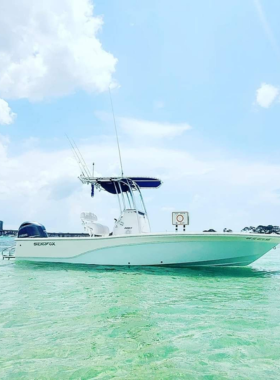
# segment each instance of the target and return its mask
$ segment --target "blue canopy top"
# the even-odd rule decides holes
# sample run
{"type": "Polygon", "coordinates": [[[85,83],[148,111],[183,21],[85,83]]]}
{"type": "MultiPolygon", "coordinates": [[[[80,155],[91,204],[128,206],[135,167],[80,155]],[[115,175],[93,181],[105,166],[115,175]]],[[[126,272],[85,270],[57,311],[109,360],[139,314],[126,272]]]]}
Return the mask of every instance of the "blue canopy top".
{"type": "Polygon", "coordinates": [[[119,194],[122,190],[122,192],[126,192],[130,190],[137,190],[137,186],[140,188],[158,188],[161,184],[161,180],[155,178],[143,177],[117,177],[115,178],[96,178],[94,182],[102,187],[106,191],[112,194],[119,194]]]}

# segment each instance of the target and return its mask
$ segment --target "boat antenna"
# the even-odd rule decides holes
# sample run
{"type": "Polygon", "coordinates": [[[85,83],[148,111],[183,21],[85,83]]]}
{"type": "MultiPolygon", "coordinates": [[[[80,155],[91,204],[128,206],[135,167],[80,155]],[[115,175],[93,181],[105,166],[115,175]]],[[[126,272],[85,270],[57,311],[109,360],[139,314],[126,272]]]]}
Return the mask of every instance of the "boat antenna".
{"type": "Polygon", "coordinates": [[[116,122],[115,117],[114,111],[112,98],[111,93],[110,87],[109,86],[109,91],[111,106],[113,117],[114,124],[116,137],[118,149],[120,164],[121,170],[121,174],[123,178],[123,168],[121,154],[120,148],[118,135],[116,122]]]}

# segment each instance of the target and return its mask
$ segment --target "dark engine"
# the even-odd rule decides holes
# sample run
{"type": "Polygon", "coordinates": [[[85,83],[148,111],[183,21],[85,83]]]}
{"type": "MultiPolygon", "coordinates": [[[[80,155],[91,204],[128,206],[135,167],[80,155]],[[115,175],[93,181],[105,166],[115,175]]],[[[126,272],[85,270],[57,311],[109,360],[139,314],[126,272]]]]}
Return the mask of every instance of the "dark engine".
{"type": "Polygon", "coordinates": [[[46,230],[44,226],[38,223],[34,222],[25,222],[21,224],[19,228],[17,237],[20,238],[44,238],[48,237],[46,230]]]}

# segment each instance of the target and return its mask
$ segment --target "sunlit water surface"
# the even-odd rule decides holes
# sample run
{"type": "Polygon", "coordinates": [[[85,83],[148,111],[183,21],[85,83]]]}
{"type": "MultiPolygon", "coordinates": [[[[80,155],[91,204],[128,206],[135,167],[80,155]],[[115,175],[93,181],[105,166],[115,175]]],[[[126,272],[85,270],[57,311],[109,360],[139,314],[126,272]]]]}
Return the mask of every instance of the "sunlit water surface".
{"type": "MultiPolygon", "coordinates": [[[[127,268],[115,269],[75,265],[18,263],[2,261],[0,265],[0,379],[196,379],[279,379],[280,373],[280,249],[275,249],[250,267],[240,268],[170,269],[162,268],[131,269],[127,268]]],[[[8,244],[7,240],[0,238],[0,245],[8,244]]]]}

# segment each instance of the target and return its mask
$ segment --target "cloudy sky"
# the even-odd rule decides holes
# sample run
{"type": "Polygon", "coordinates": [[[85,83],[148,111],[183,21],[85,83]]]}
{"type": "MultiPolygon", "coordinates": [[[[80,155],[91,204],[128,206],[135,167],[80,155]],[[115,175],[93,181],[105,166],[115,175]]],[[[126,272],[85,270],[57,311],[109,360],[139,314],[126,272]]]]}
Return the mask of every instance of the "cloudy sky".
{"type": "Polygon", "coordinates": [[[96,213],[100,221],[112,227],[114,217],[118,216],[117,199],[103,192],[90,199],[90,187],[81,184],[77,178],[79,171],[64,133],[75,140],[88,164],[95,162],[96,173],[103,176],[118,175],[120,171],[108,90],[111,87],[123,159],[125,175],[159,176],[164,182],[160,189],[143,191],[154,231],[172,230],[171,211],[186,210],[190,212],[190,231],[199,231],[206,228],[221,230],[225,227],[238,231],[247,225],[280,224],[280,69],[280,29],[279,24],[280,2],[265,0],[172,0],[144,0],[140,2],[128,0],[50,0],[46,1],[26,0],[0,0],[0,219],[4,221],[6,228],[17,228],[24,220],[36,220],[43,223],[49,231],[81,231],[79,216],[82,211],[91,211],[96,213]]]}

